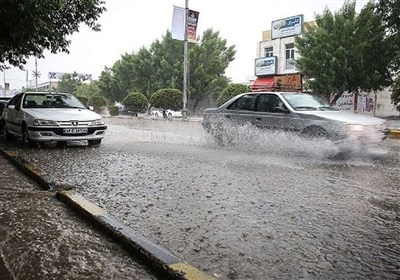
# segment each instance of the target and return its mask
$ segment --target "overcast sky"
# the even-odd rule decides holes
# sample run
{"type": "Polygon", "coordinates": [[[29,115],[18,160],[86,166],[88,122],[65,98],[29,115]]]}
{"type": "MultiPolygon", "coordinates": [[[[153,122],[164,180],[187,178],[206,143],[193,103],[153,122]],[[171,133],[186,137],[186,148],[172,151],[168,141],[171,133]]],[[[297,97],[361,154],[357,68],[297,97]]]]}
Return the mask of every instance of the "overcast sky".
{"type": "MultiPolygon", "coordinates": [[[[100,32],[93,32],[85,26],[71,37],[70,54],[61,53],[56,55],[45,52],[45,59],[38,59],[38,70],[41,74],[40,82],[48,81],[48,72],[58,72],[92,74],[94,79],[98,78],[105,66],[110,67],[120,58],[122,54],[136,52],[142,47],[149,47],[151,43],[165,35],[166,31],[171,29],[172,22],[173,6],[185,7],[185,0],[106,0],[107,11],[102,14],[99,21],[102,27],[100,32]]],[[[235,58],[225,73],[234,82],[246,82],[249,78],[254,76],[254,60],[257,54],[257,45],[262,39],[262,32],[270,29],[272,21],[283,18],[303,14],[305,22],[313,20],[316,13],[321,14],[325,7],[332,11],[338,11],[342,6],[345,0],[249,0],[245,1],[219,0],[189,0],[189,8],[199,12],[198,31],[197,35],[201,35],[204,30],[211,28],[215,31],[219,31],[222,38],[227,40],[228,46],[235,45],[236,53],[235,58]]],[[[26,72],[14,68],[5,71],[5,82],[10,84],[10,88],[15,89],[26,85],[26,72]]],[[[34,58],[30,58],[25,68],[28,72],[28,79],[34,81],[32,73],[35,69],[34,58]]],[[[357,13],[368,1],[366,0],[357,0],[357,13]]],[[[4,73],[0,73],[0,84],[4,87],[4,73]]]]}

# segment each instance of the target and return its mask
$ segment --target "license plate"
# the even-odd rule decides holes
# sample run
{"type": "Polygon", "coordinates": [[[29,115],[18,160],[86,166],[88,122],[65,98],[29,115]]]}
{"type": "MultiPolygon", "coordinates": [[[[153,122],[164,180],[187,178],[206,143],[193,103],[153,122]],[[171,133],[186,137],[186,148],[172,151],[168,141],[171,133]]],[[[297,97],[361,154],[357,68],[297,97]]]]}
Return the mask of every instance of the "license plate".
{"type": "Polygon", "coordinates": [[[63,131],[64,134],[81,134],[89,132],[87,128],[64,128],[63,131]]]}

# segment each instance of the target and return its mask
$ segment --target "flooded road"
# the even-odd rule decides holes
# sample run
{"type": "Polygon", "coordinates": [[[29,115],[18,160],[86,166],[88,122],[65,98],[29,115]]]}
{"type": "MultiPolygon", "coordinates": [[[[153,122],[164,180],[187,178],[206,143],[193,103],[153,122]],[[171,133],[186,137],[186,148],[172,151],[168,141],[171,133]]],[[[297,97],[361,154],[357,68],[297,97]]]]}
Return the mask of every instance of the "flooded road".
{"type": "Polygon", "coordinates": [[[97,148],[88,148],[77,145],[63,149],[51,147],[35,149],[21,148],[18,154],[41,168],[54,177],[72,185],[86,198],[108,210],[111,214],[157,243],[161,244],[192,265],[219,279],[400,279],[400,145],[398,140],[386,140],[381,157],[373,158],[363,154],[363,149],[355,147],[353,156],[345,160],[335,160],[331,157],[338,149],[327,141],[304,140],[283,133],[259,134],[250,130],[238,131],[239,138],[232,146],[220,147],[203,131],[200,122],[160,121],[132,118],[127,119],[107,118],[106,122],[109,128],[101,146],[97,148]]]}

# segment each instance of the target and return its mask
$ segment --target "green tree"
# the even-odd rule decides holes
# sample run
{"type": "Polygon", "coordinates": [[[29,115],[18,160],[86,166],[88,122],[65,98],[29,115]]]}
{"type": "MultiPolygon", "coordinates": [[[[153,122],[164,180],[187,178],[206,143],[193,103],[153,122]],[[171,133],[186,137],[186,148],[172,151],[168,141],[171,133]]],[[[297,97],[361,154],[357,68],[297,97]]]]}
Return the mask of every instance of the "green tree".
{"type": "Polygon", "coordinates": [[[58,84],[57,90],[58,92],[62,92],[74,94],[77,90],[78,87],[82,85],[82,80],[76,72],[72,73],[74,74],[67,74],[63,75],[59,83],[58,84]]]}
{"type": "Polygon", "coordinates": [[[190,100],[192,104],[191,109],[196,110],[198,103],[210,95],[215,100],[224,89],[228,86],[229,80],[224,74],[231,61],[234,61],[235,50],[235,46],[227,46],[227,41],[219,37],[219,32],[213,32],[210,28],[203,33],[200,43],[193,46],[190,53],[190,85],[189,90],[190,96],[190,100]]]}
{"type": "MultiPolygon", "coordinates": [[[[141,48],[137,53],[125,54],[115,63],[110,71],[104,73],[100,78],[99,85],[103,92],[107,91],[113,96],[120,98],[128,92],[143,92],[148,98],[153,93],[162,88],[183,88],[183,42],[172,39],[172,34],[168,31],[161,41],[157,40],[151,44],[150,49],[141,48]]],[[[227,42],[219,37],[219,33],[209,29],[204,32],[202,37],[198,44],[191,45],[189,53],[190,72],[189,89],[189,102],[191,109],[195,109],[200,101],[208,97],[212,97],[216,99],[218,95],[228,84],[229,80],[225,75],[225,71],[229,64],[234,58],[235,53],[234,46],[227,46],[227,42]]],[[[114,99],[119,101],[122,99],[114,99]]]]}
{"type": "Polygon", "coordinates": [[[150,105],[156,108],[165,109],[169,109],[177,111],[181,109],[183,105],[183,95],[181,91],[177,89],[161,89],[157,91],[151,96],[151,97],[149,101],[150,105]]]}
{"type": "Polygon", "coordinates": [[[94,81],[88,84],[78,84],[74,93],[77,95],[81,96],[85,96],[89,98],[94,95],[100,95],[101,93],[101,91],[96,81],[94,81]]]}
{"type": "Polygon", "coordinates": [[[223,104],[227,101],[239,94],[244,93],[250,91],[249,87],[245,85],[241,84],[230,84],[225,88],[219,96],[217,100],[217,106],[221,106],[223,104]]]}
{"type": "Polygon", "coordinates": [[[394,73],[399,73],[400,69],[400,12],[400,5],[398,0],[379,0],[376,5],[376,8],[378,12],[383,18],[385,24],[387,40],[389,41],[387,45],[391,54],[392,60],[392,69],[394,73]]]}
{"type": "Polygon", "coordinates": [[[385,37],[385,30],[381,16],[374,12],[374,6],[370,1],[362,10],[358,16],[355,11],[355,1],[346,1],[340,10],[333,15],[327,8],[322,15],[316,15],[316,26],[308,26],[309,32],[296,38],[296,46],[301,57],[296,60],[296,66],[313,90],[325,96],[328,100],[331,93],[335,94],[332,104],[346,91],[356,93],[360,90],[367,91],[378,90],[383,86],[388,86],[391,82],[390,69],[390,56],[385,37]]]}
{"type": "Polygon", "coordinates": [[[71,0],[67,2],[58,0],[36,1],[12,1],[2,1],[0,11],[0,24],[1,28],[0,37],[0,70],[5,68],[6,61],[12,66],[21,67],[26,63],[26,59],[31,56],[43,57],[43,51],[47,49],[54,53],[63,52],[67,52],[70,44],[68,36],[78,31],[82,23],[86,25],[95,31],[100,31],[100,26],[97,22],[98,18],[106,9],[103,7],[104,1],[100,0],[71,0]]]}
{"type": "Polygon", "coordinates": [[[132,111],[133,113],[144,112],[146,111],[148,103],[148,99],[147,98],[144,94],[135,92],[131,92],[123,99],[122,103],[126,108],[128,111],[132,111]]]}
{"type": "Polygon", "coordinates": [[[103,71],[101,72],[99,80],[97,84],[100,90],[101,95],[105,96],[107,98],[113,102],[116,101],[122,101],[127,94],[127,92],[123,90],[121,90],[118,86],[117,80],[114,76],[114,72],[113,72],[112,68],[105,67],[103,71]]]}
{"type": "Polygon", "coordinates": [[[400,76],[397,76],[397,77],[394,82],[392,86],[392,90],[391,99],[392,103],[395,105],[397,110],[400,111],[400,76]]]}

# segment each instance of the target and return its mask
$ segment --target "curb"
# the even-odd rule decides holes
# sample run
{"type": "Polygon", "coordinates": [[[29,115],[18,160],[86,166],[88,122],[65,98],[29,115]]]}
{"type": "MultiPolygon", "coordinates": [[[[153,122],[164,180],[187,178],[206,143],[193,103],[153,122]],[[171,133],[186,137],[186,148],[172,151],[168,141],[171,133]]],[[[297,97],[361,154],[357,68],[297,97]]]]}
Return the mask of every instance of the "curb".
{"type": "Polygon", "coordinates": [[[66,184],[59,182],[55,180],[43,170],[26,161],[22,158],[18,156],[16,151],[10,150],[5,150],[2,148],[0,148],[0,152],[3,156],[9,160],[21,171],[26,175],[35,181],[43,188],[50,191],[62,189],[72,189],[72,187],[66,184]]]}
{"type": "Polygon", "coordinates": [[[89,201],[79,194],[74,191],[61,191],[56,194],[58,199],[64,202],[88,218],[101,228],[123,244],[126,249],[133,253],[150,266],[157,271],[166,275],[173,279],[203,280],[214,279],[196,268],[184,262],[174,255],[168,250],[159,245],[154,244],[138,232],[122,223],[103,209],[89,201]]]}
{"type": "Polygon", "coordinates": [[[388,134],[388,137],[391,138],[400,138],[400,130],[394,129],[392,130],[390,130],[388,134]]]}
{"type": "Polygon", "coordinates": [[[14,164],[18,169],[41,185],[46,190],[58,190],[56,193],[56,198],[63,202],[87,218],[102,230],[109,234],[112,238],[122,243],[127,250],[150,267],[161,276],[171,279],[202,280],[209,280],[216,279],[183,261],[165,248],[150,241],[146,237],[123,223],[108,213],[102,208],[91,202],[75,191],[69,186],[59,183],[54,180],[44,171],[29,163],[17,155],[16,151],[7,151],[0,147],[0,153],[14,164]]]}

